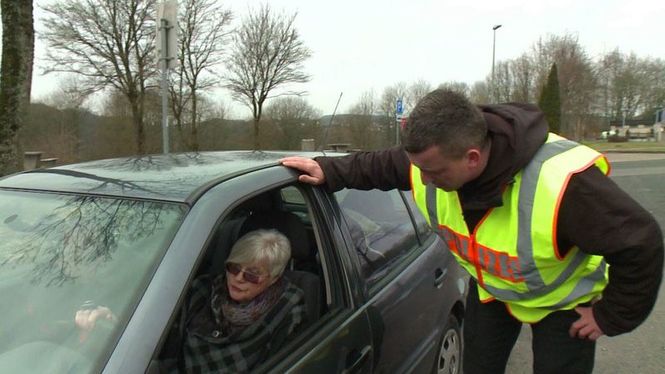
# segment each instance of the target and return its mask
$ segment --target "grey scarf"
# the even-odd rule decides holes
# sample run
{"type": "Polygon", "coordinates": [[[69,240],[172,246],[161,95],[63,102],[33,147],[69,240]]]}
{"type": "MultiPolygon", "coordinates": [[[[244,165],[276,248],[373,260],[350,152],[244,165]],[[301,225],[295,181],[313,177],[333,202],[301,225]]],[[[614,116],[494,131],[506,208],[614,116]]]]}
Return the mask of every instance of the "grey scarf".
{"type": "Polygon", "coordinates": [[[248,303],[238,303],[230,298],[228,291],[225,274],[221,274],[213,280],[212,289],[211,306],[215,320],[219,325],[225,327],[231,332],[238,330],[255,322],[268,312],[279,300],[283,293],[285,288],[285,284],[281,278],[248,303]]]}

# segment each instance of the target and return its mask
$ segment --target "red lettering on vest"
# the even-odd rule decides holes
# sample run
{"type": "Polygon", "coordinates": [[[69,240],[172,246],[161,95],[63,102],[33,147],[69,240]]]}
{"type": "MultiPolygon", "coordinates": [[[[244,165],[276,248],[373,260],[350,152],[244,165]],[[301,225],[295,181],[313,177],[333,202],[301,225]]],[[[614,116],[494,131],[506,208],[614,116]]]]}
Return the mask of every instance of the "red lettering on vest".
{"type": "MultiPolygon", "coordinates": [[[[461,234],[457,233],[448,227],[440,225],[439,230],[440,235],[448,245],[450,250],[479,270],[486,272],[495,276],[514,283],[523,282],[524,278],[518,257],[510,256],[504,252],[495,250],[479,244],[470,238],[461,234]]],[[[476,277],[483,277],[480,273],[476,277]]]]}

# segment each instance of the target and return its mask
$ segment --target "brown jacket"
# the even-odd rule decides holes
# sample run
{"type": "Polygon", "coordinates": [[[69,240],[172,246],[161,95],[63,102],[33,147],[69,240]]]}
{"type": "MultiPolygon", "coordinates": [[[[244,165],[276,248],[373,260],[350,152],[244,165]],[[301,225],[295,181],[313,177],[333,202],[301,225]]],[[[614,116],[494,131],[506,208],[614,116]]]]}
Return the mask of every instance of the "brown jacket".
{"type": "MultiPolygon", "coordinates": [[[[594,317],[605,334],[612,336],[631,331],[644,321],[654,306],[663,272],[663,240],[661,231],[653,216],[594,166],[571,177],[562,200],[557,221],[557,241],[563,256],[574,245],[586,253],[603,256],[610,266],[609,283],[603,293],[602,299],[593,306],[594,317]]],[[[515,174],[527,164],[546,139],[548,129],[541,112],[534,106],[526,104],[506,104],[480,107],[488,124],[492,145],[489,162],[481,175],[458,190],[467,226],[471,232],[489,208],[502,205],[501,196],[502,187],[511,182],[515,174]]],[[[402,147],[394,147],[383,151],[355,153],[345,157],[320,157],[316,159],[325,173],[327,190],[335,191],[345,187],[360,189],[410,189],[409,174],[410,164],[402,147]]]]}

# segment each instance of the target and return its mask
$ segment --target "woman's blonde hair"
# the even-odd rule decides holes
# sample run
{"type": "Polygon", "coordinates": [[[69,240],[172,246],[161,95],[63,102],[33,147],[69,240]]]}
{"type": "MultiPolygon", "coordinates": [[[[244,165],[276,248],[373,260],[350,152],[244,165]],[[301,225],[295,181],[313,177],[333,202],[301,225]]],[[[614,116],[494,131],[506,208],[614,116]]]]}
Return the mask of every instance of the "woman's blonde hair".
{"type": "Polygon", "coordinates": [[[267,264],[271,278],[276,278],[282,274],[291,256],[291,246],[287,237],[278,231],[273,229],[268,230],[264,229],[260,229],[249,232],[241,237],[233,246],[230,254],[226,261],[241,264],[258,263],[263,262],[267,264]]]}

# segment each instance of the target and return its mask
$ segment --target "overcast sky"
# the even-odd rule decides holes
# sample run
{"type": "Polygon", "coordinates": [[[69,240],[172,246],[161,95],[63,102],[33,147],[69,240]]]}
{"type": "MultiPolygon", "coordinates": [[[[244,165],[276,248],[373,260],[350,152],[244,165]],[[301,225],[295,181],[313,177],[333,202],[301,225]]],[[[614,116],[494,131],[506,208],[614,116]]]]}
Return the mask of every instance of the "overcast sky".
{"type": "MultiPolygon", "coordinates": [[[[362,92],[373,89],[378,98],[385,87],[401,81],[409,83],[423,78],[434,86],[447,81],[462,81],[470,84],[483,79],[491,72],[493,25],[503,25],[496,32],[496,61],[512,59],[527,51],[541,36],[575,34],[592,59],[618,47],[623,52],[634,52],[643,57],[665,58],[665,1],[633,0],[455,0],[352,0],[321,1],[309,0],[269,0],[272,9],[289,13],[297,12],[296,25],[305,43],[312,51],[312,57],[304,63],[306,71],[313,79],[300,87],[308,92],[307,100],[324,113],[332,112],[340,92],[344,92],[339,111],[344,112],[357,101],[362,92]]],[[[36,48],[36,69],[33,87],[33,100],[43,97],[54,90],[56,77],[39,77],[40,58],[43,54],[44,45],[38,41],[36,48]]],[[[229,0],[224,2],[234,13],[238,23],[250,9],[258,7],[264,0],[229,0]]],[[[234,104],[233,117],[248,117],[250,112],[234,104]]],[[[36,11],[36,28],[39,32],[41,12],[36,11]]],[[[220,89],[219,96],[231,103],[226,93],[220,89]]],[[[37,5],[45,0],[36,0],[37,5]]]]}

